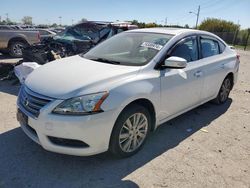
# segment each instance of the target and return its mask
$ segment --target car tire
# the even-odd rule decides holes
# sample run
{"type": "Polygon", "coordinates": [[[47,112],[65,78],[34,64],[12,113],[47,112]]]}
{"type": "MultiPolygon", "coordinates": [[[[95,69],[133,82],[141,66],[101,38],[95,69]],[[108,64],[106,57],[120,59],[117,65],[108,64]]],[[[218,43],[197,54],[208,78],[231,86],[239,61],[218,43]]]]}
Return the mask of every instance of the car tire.
{"type": "Polygon", "coordinates": [[[109,149],[111,153],[115,155],[116,157],[123,158],[131,156],[138,152],[142,147],[145,143],[146,139],[148,136],[150,132],[152,123],[152,119],[148,110],[144,107],[139,105],[133,104],[123,110],[119,116],[116,122],[112,132],[109,149]]]}
{"type": "Polygon", "coordinates": [[[17,58],[22,57],[22,48],[26,46],[26,43],[21,41],[14,41],[10,43],[9,48],[9,53],[12,57],[16,57],[17,58]]]}
{"type": "Polygon", "coordinates": [[[228,97],[232,88],[232,80],[229,76],[225,78],[220,88],[219,92],[217,96],[213,101],[214,103],[219,104],[224,104],[228,99],[228,97]]]}

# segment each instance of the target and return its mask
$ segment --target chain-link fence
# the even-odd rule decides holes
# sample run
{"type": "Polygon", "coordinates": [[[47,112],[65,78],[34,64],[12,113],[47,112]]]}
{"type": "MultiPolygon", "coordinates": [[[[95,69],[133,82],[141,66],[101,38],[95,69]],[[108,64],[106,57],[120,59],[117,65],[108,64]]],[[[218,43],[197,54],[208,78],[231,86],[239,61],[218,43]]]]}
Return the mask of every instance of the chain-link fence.
{"type": "Polygon", "coordinates": [[[249,37],[250,29],[246,30],[242,30],[240,31],[236,30],[235,32],[212,32],[221,38],[230,45],[232,45],[236,47],[237,48],[241,48],[246,50],[250,50],[250,41],[249,37]]]}

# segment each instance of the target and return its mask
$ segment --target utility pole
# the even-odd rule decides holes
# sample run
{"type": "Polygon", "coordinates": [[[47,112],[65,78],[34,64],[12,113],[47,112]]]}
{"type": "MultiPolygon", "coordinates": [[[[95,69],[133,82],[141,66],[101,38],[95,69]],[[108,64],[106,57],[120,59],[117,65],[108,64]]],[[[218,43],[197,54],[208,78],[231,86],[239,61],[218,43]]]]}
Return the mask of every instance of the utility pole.
{"type": "Polygon", "coordinates": [[[7,12],[5,15],[6,15],[6,22],[8,25],[9,20],[9,16],[7,12]]]}
{"type": "Polygon", "coordinates": [[[61,23],[62,17],[61,16],[57,17],[59,18],[59,23],[61,27],[61,23]]]}
{"type": "Polygon", "coordinates": [[[197,17],[196,21],[196,25],[195,28],[197,29],[198,28],[198,24],[200,12],[200,6],[199,4],[197,13],[195,12],[190,11],[189,13],[195,14],[197,17]]]}
{"type": "Polygon", "coordinates": [[[167,26],[168,18],[166,16],[165,21],[165,26],[167,26]]]}
{"type": "Polygon", "coordinates": [[[234,46],[236,43],[236,42],[239,30],[240,26],[239,23],[239,19],[238,21],[238,25],[237,23],[238,28],[237,26],[234,34],[234,37],[232,43],[234,46]]]}
{"type": "Polygon", "coordinates": [[[200,12],[200,6],[199,4],[198,10],[196,24],[196,28],[197,30],[198,23],[200,12]]]}
{"type": "Polygon", "coordinates": [[[246,40],[244,50],[245,51],[247,47],[248,43],[248,41],[250,33],[250,29],[249,27],[248,32],[247,39],[246,40]]]}

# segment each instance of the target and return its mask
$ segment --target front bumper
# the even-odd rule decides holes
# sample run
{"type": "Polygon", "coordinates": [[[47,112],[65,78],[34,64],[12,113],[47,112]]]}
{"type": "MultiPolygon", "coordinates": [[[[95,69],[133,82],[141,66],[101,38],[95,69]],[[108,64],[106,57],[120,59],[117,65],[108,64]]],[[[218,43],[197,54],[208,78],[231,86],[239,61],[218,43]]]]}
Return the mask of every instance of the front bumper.
{"type": "Polygon", "coordinates": [[[34,141],[39,144],[45,149],[49,151],[65,154],[81,156],[86,156],[104,152],[108,150],[109,146],[109,142],[112,130],[116,120],[116,116],[114,111],[107,111],[100,113],[91,115],[79,116],[73,116],[52,114],[51,112],[54,107],[58,105],[62,100],[57,100],[47,105],[40,110],[40,114],[37,118],[31,117],[29,115],[21,105],[17,104],[19,110],[23,113],[28,116],[27,123],[20,122],[22,128],[25,133],[34,141]],[[59,142],[55,142],[55,139],[50,138],[55,138],[60,141],[65,140],[70,141],[74,140],[73,145],[66,144],[60,144],[59,142]],[[74,145],[74,143],[79,143],[79,142],[84,143],[81,148],[79,145],[74,145]]]}

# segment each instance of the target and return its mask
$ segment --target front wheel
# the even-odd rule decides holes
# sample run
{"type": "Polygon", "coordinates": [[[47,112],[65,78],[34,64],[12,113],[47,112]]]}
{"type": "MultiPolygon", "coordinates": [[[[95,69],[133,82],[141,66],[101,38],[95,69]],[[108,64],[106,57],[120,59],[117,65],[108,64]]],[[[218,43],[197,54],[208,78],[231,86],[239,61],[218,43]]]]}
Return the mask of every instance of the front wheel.
{"type": "Polygon", "coordinates": [[[131,105],[122,112],[119,116],[116,122],[111,136],[110,145],[110,150],[115,156],[122,157],[128,157],[134,154],[140,150],[144,144],[146,139],[147,138],[151,128],[151,118],[149,113],[147,109],[142,106],[136,105],[131,105]]]}
{"type": "Polygon", "coordinates": [[[12,57],[16,57],[17,58],[22,57],[22,50],[25,46],[26,44],[24,42],[20,41],[14,41],[13,43],[12,41],[9,47],[9,52],[12,57]]]}
{"type": "Polygon", "coordinates": [[[219,92],[217,96],[214,100],[215,103],[218,104],[222,104],[226,102],[230,93],[230,92],[232,88],[232,84],[233,84],[231,79],[228,77],[226,77],[223,82],[219,91],[219,92]]]}

